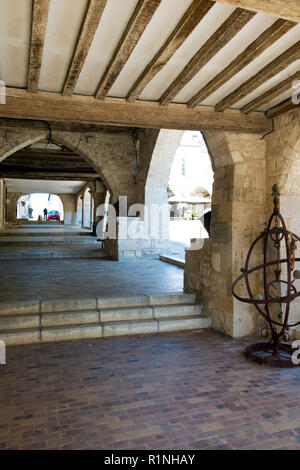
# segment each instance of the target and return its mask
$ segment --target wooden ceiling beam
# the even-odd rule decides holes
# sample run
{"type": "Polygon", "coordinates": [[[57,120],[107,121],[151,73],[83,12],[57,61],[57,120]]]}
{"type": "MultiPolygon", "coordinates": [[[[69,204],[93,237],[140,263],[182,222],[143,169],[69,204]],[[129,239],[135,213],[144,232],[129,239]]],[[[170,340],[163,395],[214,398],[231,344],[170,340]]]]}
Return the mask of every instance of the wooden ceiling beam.
{"type": "Polygon", "coordinates": [[[299,109],[299,104],[294,103],[290,97],[289,99],[285,100],[277,105],[267,110],[265,114],[268,119],[272,119],[280,115],[288,112],[292,110],[299,109]]]}
{"type": "Polygon", "coordinates": [[[74,91],[81,71],[83,67],[102,16],[104,10],[108,0],[89,0],[86,9],[84,17],[78,37],[77,42],[69,68],[63,89],[62,94],[69,97],[74,91]]]}
{"type": "Polygon", "coordinates": [[[215,111],[223,111],[239,101],[255,90],[255,89],[286,69],[290,65],[297,60],[300,59],[300,41],[299,41],[266,66],[255,75],[249,79],[237,89],[219,102],[215,107],[215,111]]]}
{"type": "Polygon", "coordinates": [[[241,112],[246,114],[255,110],[259,109],[259,107],[269,102],[282,94],[290,89],[291,95],[293,94],[293,82],[300,79],[300,70],[293,75],[272,88],[264,93],[241,108],[241,112]]]}
{"type": "Polygon", "coordinates": [[[23,179],[42,180],[75,181],[85,181],[90,180],[94,181],[100,177],[96,174],[92,173],[91,174],[87,173],[69,174],[71,173],[61,173],[59,174],[55,172],[31,172],[17,171],[13,172],[0,169],[0,177],[2,178],[23,179]]]}
{"type": "Polygon", "coordinates": [[[188,107],[192,108],[201,103],[213,93],[227,82],[260,55],[273,44],[296,25],[295,23],[285,20],[279,19],[253,42],[222,71],[196,94],[187,102],[188,107]]]}
{"type": "MultiPolygon", "coordinates": [[[[6,104],[0,105],[0,117],[17,119],[53,121],[58,122],[76,122],[92,124],[160,129],[161,128],[185,130],[198,130],[215,129],[247,133],[266,133],[272,129],[272,123],[261,113],[253,113],[245,116],[237,110],[229,110],[224,113],[216,113],[212,107],[201,106],[194,109],[188,109],[184,104],[172,104],[163,109],[157,102],[139,101],[131,103],[119,98],[108,98],[104,101],[95,100],[93,97],[73,95],[67,98],[56,93],[46,92],[40,92],[33,94],[21,89],[7,88],[6,104]]],[[[5,120],[3,126],[7,125],[5,120]]],[[[31,127],[36,123],[32,122],[31,127]]]]}
{"type": "MultiPolygon", "coordinates": [[[[15,157],[16,154],[12,154],[14,155],[4,160],[4,165],[7,165],[15,167],[30,168],[35,169],[62,170],[76,170],[87,171],[92,172],[93,170],[87,162],[83,161],[75,162],[62,161],[54,160],[56,161],[51,160],[37,159],[32,159],[29,157],[15,157]]],[[[1,169],[1,163],[0,166],[1,169]]]]}
{"type": "Polygon", "coordinates": [[[159,101],[161,105],[166,106],[172,101],[186,84],[211,60],[224,46],[230,42],[233,38],[255,15],[255,13],[240,9],[236,9],[230,16],[206,42],[194,56],[165,92],[161,97],[159,101]]]}
{"type": "Polygon", "coordinates": [[[100,82],[95,95],[96,99],[103,100],[106,96],[118,77],[123,68],[137,44],[145,29],[151,20],[155,12],[159,6],[162,0],[139,0],[134,12],[123,34],[115,51],[103,76],[100,82]]]}
{"type": "Polygon", "coordinates": [[[214,1],[204,0],[194,0],[181,19],[164,44],[156,54],[136,81],[126,97],[127,101],[132,102],[136,100],[148,84],[159,72],[167,63],[174,54],[180,47],[203,18],[214,5],[214,1]]]}
{"type": "Polygon", "coordinates": [[[33,0],[32,20],[31,33],[31,38],[29,60],[28,76],[27,83],[27,87],[30,92],[37,92],[38,88],[44,46],[44,42],[47,22],[50,3],[50,0],[33,0]]]}
{"type": "Polygon", "coordinates": [[[300,4],[299,0],[216,0],[219,2],[254,11],[258,13],[263,13],[279,18],[285,19],[299,23],[300,21],[300,4]]]}

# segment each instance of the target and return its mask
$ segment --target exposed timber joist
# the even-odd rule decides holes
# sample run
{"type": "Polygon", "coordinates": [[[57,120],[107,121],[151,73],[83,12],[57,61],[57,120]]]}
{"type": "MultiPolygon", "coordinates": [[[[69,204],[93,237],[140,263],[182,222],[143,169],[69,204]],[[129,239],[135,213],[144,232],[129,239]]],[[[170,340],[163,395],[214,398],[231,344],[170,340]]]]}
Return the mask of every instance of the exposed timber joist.
{"type": "Polygon", "coordinates": [[[215,107],[215,111],[223,111],[239,101],[245,97],[253,91],[258,87],[272,78],[281,72],[285,70],[285,68],[300,58],[300,41],[299,41],[266,66],[255,75],[248,80],[236,90],[232,93],[219,102],[215,107]]]}
{"type": "Polygon", "coordinates": [[[67,172],[63,173],[51,172],[37,172],[15,171],[16,172],[3,170],[2,171],[0,167],[0,177],[3,178],[21,179],[42,180],[75,181],[95,181],[100,177],[96,174],[92,173],[91,174],[87,173],[71,173],[67,172]]]}
{"type": "Polygon", "coordinates": [[[28,74],[27,87],[30,92],[37,92],[41,68],[45,34],[46,28],[47,23],[50,0],[33,0],[32,21],[31,34],[31,38],[29,62],[28,74]]]}
{"type": "Polygon", "coordinates": [[[212,107],[198,107],[194,109],[188,109],[184,104],[172,104],[165,108],[161,107],[158,102],[137,101],[129,104],[125,99],[113,98],[108,98],[104,101],[96,100],[92,97],[73,95],[69,97],[64,97],[58,94],[46,92],[39,92],[35,94],[29,93],[25,90],[9,88],[7,92],[6,104],[0,105],[0,117],[19,119],[24,119],[66,122],[75,122],[106,125],[149,128],[162,128],[184,130],[197,130],[216,129],[247,133],[266,133],[272,129],[272,123],[266,119],[263,113],[252,113],[248,115],[243,115],[237,110],[229,110],[223,113],[216,113],[212,107]]]}
{"type": "Polygon", "coordinates": [[[253,110],[257,110],[261,106],[279,96],[283,93],[289,90],[291,91],[291,96],[293,93],[293,82],[300,79],[300,70],[292,76],[275,86],[247,104],[242,108],[241,107],[241,112],[246,113],[252,112],[253,110]]]}
{"type": "Polygon", "coordinates": [[[166,106],[172,101],[181,90],[201,69],[205,65],[242,29],[255,15],[255,13],[240,9],[236,9],[230,16],[206,42],[194,56],[183,70],[173,82],[159,100],[161,105],[166,106]]]}
{"type": "Polygon", "coordinates": [[[135,83],[129,92],[126,99],[131,102],[136,100],[148,84],[154,77],[166,64],[187,38],[212,7],[214,2],[207,0],[194,0],[181,19],[164,44],[147,66],[135,83]]]}
{"type": "Polygon", "coordinates": [[[196,94],[187,103],[189,107],[194,107],[202,102],[219,88],[222,86],[244,68],[260,55],[281,37],[294,27],[295,23],[285,20],[279,19],[253,42],[222,71],[196,94]]]}
{"type": "Polygon", "coordinates": [[[291,98],[286,100],[272,108],[271,108],[265,113],[268,119],[272,119],[280,115],[292,110],[299,109],[300,105],[293,102],[291,98]]]}
{"type": "Polygon", "coordinates": [[[149,23],[162,0],[139,0],[134,12],[127,26],[104,74],[97,89],[95,97],[103,100],[107,95],[130,56],[143,33],[146,27],[149,23]]]}
{"type": "Polygon", "coordinates": [[[254,11],[258,13],[264,13],[278,18],[282,18],[299,23],[300,23],[300,4],[299,0],[218,0],[218,2],[224,3],[250,10],[254,11]]]}
{"type": "Polygon", "coordinates": [[[77,41],[77,42],[62,92],[63,95],[69,96],[74,92],[79,76],[84,64],[96,32],[104,10],[108,0],[89,0],[87,6],[77,41]]]}

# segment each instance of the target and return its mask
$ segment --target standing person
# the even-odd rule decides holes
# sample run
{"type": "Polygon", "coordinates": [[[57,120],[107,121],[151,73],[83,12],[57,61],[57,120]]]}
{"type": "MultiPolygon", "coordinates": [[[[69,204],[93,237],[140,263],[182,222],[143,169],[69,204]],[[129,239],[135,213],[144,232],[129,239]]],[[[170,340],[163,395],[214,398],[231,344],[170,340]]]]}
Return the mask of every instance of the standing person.
{"type": "Polygon", "coordinates": [[[47,221],[47,219],[48,211],[46,207],[43,211],[44,215],[44,220],[47,221]]]}

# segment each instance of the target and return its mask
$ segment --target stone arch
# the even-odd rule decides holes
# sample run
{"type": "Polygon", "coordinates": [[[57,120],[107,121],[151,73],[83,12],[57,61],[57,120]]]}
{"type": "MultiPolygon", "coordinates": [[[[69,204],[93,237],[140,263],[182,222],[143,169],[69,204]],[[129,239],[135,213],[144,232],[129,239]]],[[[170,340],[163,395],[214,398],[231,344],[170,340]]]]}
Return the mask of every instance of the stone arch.
{"type": "Polygon", "coordinates": [[[2,130],[0,134],[0,162],[2,161],[19,150],[48,137],[49,132],[45,130],[45,131],[38,130],[8,131],[2,130]]]}
{"type": "MultiPolygon", "coordinates": [[[[114,134],[96,131],[90,132],[57,130],[54,125],[51,134],[52,140],[59,145],[63,145],[73,151],[76,152],[92,165],[99,174],[110,193],[114,202],[116,202],[120,195],[127,195],[131,203],[136,202],[136,188],[135,184],[136,168],[136,153],[132,137],[129,133],[114,134]]],[[[5,127],[0,128],[0,162],[17,151],[33,143],[49,137],[49,128],[41,129],[41,123],[31,121],[32,129],[25,126],[5,127]]]]}
{"type": "Polygon", "coordinates": [[[110,193],[112,198],[113,202],[117,201],[120,195],[126,195],[131,202],[135,202],[135,186],[134,182],[135,172],[135,150],[132,138],[129,134],[123,134],[112,136],[111,134],[103,132],[70,132],[54,130],[52,134],[53,140],[60,144],[64,145],[80,155],[88,161],[96,170],[99,174],[104,184],[110,193]]]}
{"type": "MultiPolygon", "coordinates": [[[[260,136],[212,131],[204,131],[204,138],[211,157],[214,171],[214,182],[212,198],[212,237],[204,242],[203,248],[188,252],[186,260],[185,273],[185,288],[196,292],[199,301],[203,303],[206,313],[211,315],[213,329],[235,337],[257,334],[262,324],[261,319],[255,310],[233,299],[231,291],[232,283],[239,274],[242,267],[251,242],[262,232],[265,226],[265,142],[260,136]]],[[[258,293],[261,287],[258,277],[254,281],[258,293]]]]}

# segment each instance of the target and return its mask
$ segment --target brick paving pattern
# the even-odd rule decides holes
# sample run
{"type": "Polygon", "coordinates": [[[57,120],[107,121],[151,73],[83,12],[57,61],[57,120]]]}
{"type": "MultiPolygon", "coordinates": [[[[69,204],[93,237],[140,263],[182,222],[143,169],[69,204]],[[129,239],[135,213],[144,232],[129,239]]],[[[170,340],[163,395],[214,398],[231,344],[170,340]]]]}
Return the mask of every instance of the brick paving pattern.
{"type": "Polygon", "coordinates": [[[183,269],[158,261],[145,261],[120,263],[108,260],[84,259],[77,259],[14,260],[6,261],[0,261],[0,302],[5,301],[60,298],[110,296],[127,296],[173,293],[183,293],[183,269]]]}
{"type": "Polygon", "coordinates": [[[242,352],[247,342],[224,337],[210,330],[203,331],[79,341],[8,348],[8,364],[0,367],[0,449],[172,449],[300,449],[300,405],[298,396],[300,379],[300,369],[276,370],[247,361],[242,352]]]}

